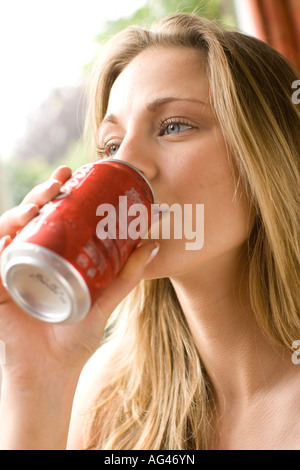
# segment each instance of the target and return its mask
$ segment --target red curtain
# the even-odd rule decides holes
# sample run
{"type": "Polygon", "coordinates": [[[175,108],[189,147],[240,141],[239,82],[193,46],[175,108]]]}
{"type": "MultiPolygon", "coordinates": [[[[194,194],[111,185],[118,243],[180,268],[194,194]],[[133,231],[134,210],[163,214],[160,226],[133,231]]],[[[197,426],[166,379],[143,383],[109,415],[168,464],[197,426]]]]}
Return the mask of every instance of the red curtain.
{"type": "Polygon", "coordinates": [[[299,71],[300,69],[300,0],[249,0],[253,14],[258,37],[271,45],[290,60],[299,71]]]}

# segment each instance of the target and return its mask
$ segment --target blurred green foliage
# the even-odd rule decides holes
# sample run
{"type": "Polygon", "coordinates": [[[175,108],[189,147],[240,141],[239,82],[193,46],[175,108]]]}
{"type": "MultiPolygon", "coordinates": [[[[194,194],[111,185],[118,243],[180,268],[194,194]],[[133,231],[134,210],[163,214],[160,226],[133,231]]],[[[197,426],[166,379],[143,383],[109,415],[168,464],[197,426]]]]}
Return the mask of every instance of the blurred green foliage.
{"type": "MultiPolygon", "coordinates": [[[[2,164],[2,169],[6,175],[6,191],[9,184],[10,190],[9,200],[7,201],[9,206],[14,206],[19,204],[32,187],[48,179],[56,168],[61,165],[68,165],[73,171],[84,163],[83,139],[80,139],[69,147],[68,152],[52,164],[43,157],[24,160],[17,156],[13,157],[2,164]]],[[[5,210],[9,207],[4,207],[3,210],[5,210]]]]}
{"type": "Polygon", "coordinates": [[[103,29],[97,37],[98,42],[103,42],[115,34],[129,25],[136,24],[145,27],[149,27],[161,18],[170,14],[182,12],[189,13],[193,13],[206,18],[219,21],[229,27],[236,25],[233,1],[229,0],[149,0],[146,4],[128,17],[118,19],[115,21],[107,21],[103,29]]]}
{"type": "MultiPolygon", "coordinates": [[[[18,204],[32,187],[41,182],[49,178],[51,174],[57,166],[64,164],[69,166],[74,170],[87,161],[81,136],[78,141],[71,140],[67,147],[67,151],[62,155],[58,154],[55,159],[50,160],[44,155],[38,154],[26,159],[17,153],[13,158],[2,162],[0,178],[0,186],[2,186],[2,194],[0,193],[0,213],[12,206],[18,204]],[[7,191],[8,187],[11,194],[6,197],[7,191]],[[3,185],[5,182],[5,191],[3,185]]],[[[95,40],[101,44],[119,31],[132,24],[136,24],[144,27],[148,27],[154,22],[167,15],[180,12],[191,12],[207,18],[217,20],[230,27],[235,27],[235,17],[234,13],[233,0],[149,0],[146,4],[130,16],[117,19],[114,21],[107,21],[95,40]]],[[[48,128],[53,126],[50,121],[48,128]]],[[[36,131],[38,135],[39,130],[37,126],[36,131]]],[[[87,71],[91,67],[86,67],[87,71]]],[[[29,153],[31,148],[29,144],[29,153]]],[[[67,118],[64,123],[68,122],[67,118]]]]}

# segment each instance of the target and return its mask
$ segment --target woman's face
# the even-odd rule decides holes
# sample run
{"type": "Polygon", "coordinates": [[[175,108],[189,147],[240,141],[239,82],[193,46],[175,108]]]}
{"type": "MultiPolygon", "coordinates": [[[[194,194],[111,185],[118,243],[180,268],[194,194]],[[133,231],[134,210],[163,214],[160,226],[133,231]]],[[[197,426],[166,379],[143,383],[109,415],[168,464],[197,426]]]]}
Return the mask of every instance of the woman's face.
{"type": "Polygon", "coordinates": [[[142,171],[149,179],[154,190],[157,204],[165,203],[170,207],[174,204],[180,205],[185,219],[184,205],[188,205],[192,210],[193,230],[197,232],[193,249],[186,249],[186,243],[192,241],[185,238],[184,223],[189,224],[190,220],[182,223],[183,238],[179,239],[172,237],[173,226],[171,226],[171,239],[161,239],[159,253],[153,262],[147,268],[146,278],[171,277],[204,268],[210,260],[215,260],[226,253],[237,253],[243,245],[248,236],[249,208],[240,191],[236,191],[232,169],[230,165],[227,150],[221,130],[209,102],[209,85],[200,53],[192,49],[171,47],[154,47],[146,50],[133,59],[116,80],[111,90],[107,113],[99,131],[99,143],[105,154],[130,163],[142,171]],[[196,213],[196,204],[204,206],[204,230],[198,205],[198,217],[196,213]],[[200,249],[202,234],[204,232],[204,244],[200,249]]]}

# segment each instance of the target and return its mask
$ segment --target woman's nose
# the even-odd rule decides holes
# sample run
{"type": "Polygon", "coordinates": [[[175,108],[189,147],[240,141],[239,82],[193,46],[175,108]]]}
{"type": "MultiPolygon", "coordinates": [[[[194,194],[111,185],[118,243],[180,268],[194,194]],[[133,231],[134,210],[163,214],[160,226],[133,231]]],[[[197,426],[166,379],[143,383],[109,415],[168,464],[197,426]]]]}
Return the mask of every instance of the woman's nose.
{"type": "Polygon", "coordinates": [[[141,139],[133,137],[125,137],[120,148],[115,156],[116,158],[132,165],[144,174],[148,180],[153,180],[157,173],[157,166],[155,160],[155,156],[150,144],[145,141],[141,139]]]}

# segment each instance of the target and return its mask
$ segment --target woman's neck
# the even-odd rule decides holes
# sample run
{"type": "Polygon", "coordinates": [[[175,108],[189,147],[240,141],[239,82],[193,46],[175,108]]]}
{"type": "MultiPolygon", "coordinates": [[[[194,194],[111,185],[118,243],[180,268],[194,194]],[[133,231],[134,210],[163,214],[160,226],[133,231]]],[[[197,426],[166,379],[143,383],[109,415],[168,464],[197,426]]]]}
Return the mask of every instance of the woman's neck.
{"type": "Polygon", "coordinates": [[[291,355],[272,345],[259,329],[250,305],[247,265],[245,258],[241,251],[228,253],[210,262],[193,272],[172,278],[171,280],[188,323],[196,346],[215,390],[215,396],[218,408],[223,411],[231,404],[235,403],[240,407],[246,407],[255,394],[260,393],[269,388],[294,367],[291,360],[291,355]]]}

